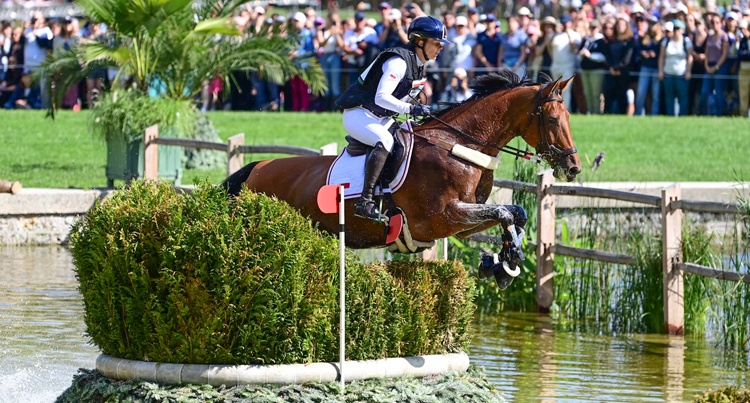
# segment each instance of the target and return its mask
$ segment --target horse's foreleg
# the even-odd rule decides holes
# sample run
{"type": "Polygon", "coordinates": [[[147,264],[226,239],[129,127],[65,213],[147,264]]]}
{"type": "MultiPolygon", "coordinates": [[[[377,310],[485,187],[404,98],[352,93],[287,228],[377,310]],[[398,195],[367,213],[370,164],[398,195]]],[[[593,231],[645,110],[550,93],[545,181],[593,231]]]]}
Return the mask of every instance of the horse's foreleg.
{"type": "Polygon", "coordinates": [[[519,205],[491,205],[456,202],[449,211],[451,219],[463,219],[466,224],[477,224],[471,228],[454,234],[461,239],[493,227],[499,225],[503,228],[503,235],[497,243],[502,249],[499,253],[483,255],[480,270],[480,278],[494,275],[497,285],[502,289],[507,288],[516,276],[520,275],[520,264],[524,257],[520,237],[527,222],[527,212],[519,205]]]}
{"type": "Polygon", "coordinates": [[[510,225],[514,225],[517,227],[524,228],[528,220],[526,212],[521,206],[515,205],[477,204],[470,203],[458,202],[446,209],[449,219],[466,224],[477,224],[471,228],[457,233],[454,235],[459,238],[465,238],[471,235],[499,225],[505,230],[510,225]]]}

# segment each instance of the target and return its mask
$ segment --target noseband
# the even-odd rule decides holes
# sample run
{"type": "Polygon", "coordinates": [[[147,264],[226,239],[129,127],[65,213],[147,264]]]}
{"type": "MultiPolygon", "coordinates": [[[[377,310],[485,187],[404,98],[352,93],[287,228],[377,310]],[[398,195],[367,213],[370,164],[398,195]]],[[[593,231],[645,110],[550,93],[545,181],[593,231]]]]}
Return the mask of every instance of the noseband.
{"type": "Polygon", "coordinates": [[[538,136],[539,142],[537,146],[537,158],[543,158],[551,161],[553,166],[557,166],[561,165],[566,157],[577,152],[577,149],[574,147],[564,150],[551,143],[550,135],[545,128],[545,121],[543,111],[543,105],[548,102],[555,102],[564,103],[562,96],[556,96],[554,90],[547,98],[542,98],[542,94],[543,86],[540,87],[536,97],[536,111],[530,115],[529,120],[523,133],[527,133],[535,114],[538,119],[538,136]]]}

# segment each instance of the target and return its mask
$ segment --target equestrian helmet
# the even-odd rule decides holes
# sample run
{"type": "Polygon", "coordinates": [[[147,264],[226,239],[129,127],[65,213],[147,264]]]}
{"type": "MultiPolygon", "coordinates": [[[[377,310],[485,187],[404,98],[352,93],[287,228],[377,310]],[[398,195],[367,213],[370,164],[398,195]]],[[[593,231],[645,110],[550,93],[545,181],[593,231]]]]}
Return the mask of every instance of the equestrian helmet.
{"type": "Polygon", "coordinates": [[[428,39],[434,39],[440,41],[443,45],[451,44],[447,39],[447,31],[443,23],[437,18],[430,16],[420,16],[422,17],[415,18],[410,25],[408,31],[408,36],[410,41],[414,42],[421,38],[428,39]]]}

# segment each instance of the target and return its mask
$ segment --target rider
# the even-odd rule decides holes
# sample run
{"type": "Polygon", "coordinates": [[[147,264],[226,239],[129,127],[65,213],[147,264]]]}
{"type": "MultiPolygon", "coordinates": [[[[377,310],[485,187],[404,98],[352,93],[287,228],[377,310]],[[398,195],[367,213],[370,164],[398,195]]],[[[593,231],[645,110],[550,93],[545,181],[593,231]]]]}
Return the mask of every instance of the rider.
{"type": "Polygon", "coordinates": [[[408,30],[408,43],[405,47],[384,49],[360,76],[336,101],[337,108],[344,109],[343,117],[344,129],[355,139],[374,148],[368,156],[365,165],[364,185],[360,199],[355,206],[355,215],[380,221],[385,218],[378,210],[373,199],[374,188],[389,154],[393,149],[394,139],[389,129],[394,123],[393,117],[407,113],[413,116],[426,116],[430,114],[430,106],[422,104],[411,104],[403,100],[415,100],[410,93],[415,85],[424,81],[424,64],[430,60],[435,60],[445,44],[449,44],[444,24],[437,18],[430,16],[421,16],[414,19],[408,30]]]}

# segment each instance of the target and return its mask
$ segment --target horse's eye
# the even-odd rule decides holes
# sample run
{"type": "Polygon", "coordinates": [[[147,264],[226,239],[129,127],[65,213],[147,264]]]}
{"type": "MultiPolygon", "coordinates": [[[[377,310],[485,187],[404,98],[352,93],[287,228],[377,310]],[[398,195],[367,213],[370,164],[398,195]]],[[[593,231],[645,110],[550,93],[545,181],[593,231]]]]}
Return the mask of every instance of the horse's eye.
{"type": "Polygon", "coordinates": [[[548,116],[548,122],[551,124],[557,124],[558,122],[558,118],[555,116],[548,116]]]}

